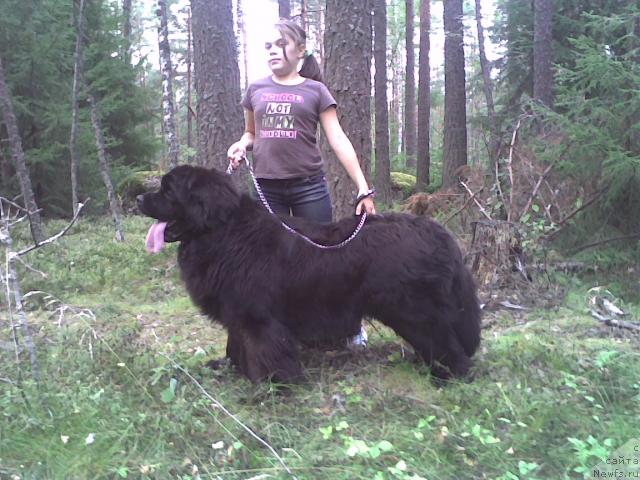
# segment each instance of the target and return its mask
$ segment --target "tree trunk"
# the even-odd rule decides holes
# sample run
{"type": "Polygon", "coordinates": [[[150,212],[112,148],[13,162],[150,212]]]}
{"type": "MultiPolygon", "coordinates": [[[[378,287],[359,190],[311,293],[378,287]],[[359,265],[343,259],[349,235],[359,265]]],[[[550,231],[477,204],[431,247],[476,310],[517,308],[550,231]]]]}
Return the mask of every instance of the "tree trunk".
{"type": "Polygon", "coordinates": [[[281,18],[288,19],[291,17],[291,5],[290,0],[278,0],[279,13],[279,17],[281,18]]]}
{"type": "Polygon", "coordinates": [[[120,208],[113,183],[108,156],[106,149],[99,107],[97,100],[92,93],[88,93],[88,98],[91,108],[91,114],[92,122],[95,132],[96,144],[101,174],[107,191],[111,212],[114,220],[116,231],[116,241],[124,241],[124,235],[121,220],[120,208]]]}
{"type": "Polygon", "coordinates": [[[554,0],[534,0],[534,33],[533,88],[533,96],[535,100],[550,108],[553,108],[553,62],[552,31],[554,7],[554,0]]]}
{"type": "MultiPolygon", "coordinates": [[[[628,150],[631,151],[634,156],[640,155],[640,129],[634,127],[634,125],[640,124],[640,113],[636,109],[635,113],[631,113],[629,116],[627,129],[629,138],[628,142],[629,144],[628,150]]],[[[637,65],[640,66],[640,15],[635,18],[633,25],[633,34],[630,39],[630,47],[635,50],[634,60],[637,65]]],[[[626,95],[630,97],[638,93],[630,92],[626,95]]],[[[629,105],[633,102],[632,98],[629,98],[629,105]]]]}
{"type": "Polygon", "coordinates": [[[324,16],[325,12],[324,5],[324,1],[318,1],[318,10],[316,30],[318,34],[317,42],[318,46],[318,59],[322,66],[324,63],[324,30],[325,20],[324,16]]]}
{"type": "MultiPolygon", "coordinates": [[[[327,85],[337,101],[339,119],[344,131],[353,144],[365,176],[369,179],[371,147],[371,109],[370,104],[371,84],[372,20],[369,13],[372,9],[372,0],[363,0],[359,2],[340,0],[327,0],[326,11],[325,52],[326,56],[325,69],[325,77],[327,85]]],[[[353,200],[357,192],[354,185],[324,139],[322,148],[327,166],[327,176],[334,205],[334,214],[337,219],[354,214],[353,200]]]]}
{"type": "Polygon", "coordinates": [[[29,353],[32,372],[36,382],[39,383],[40,379],[40,367],[37,356],[37,353],[24,307],[23,298],[21,291],[21,287],[16,266],[16,262],[19,258],[13,248],[13,240],[11,236],[10,219],[8,215],[5,215],[4,209],[0,205],[0,245],[5,246],[5,259],[3,267],[6,266],[6,272],[3,272],[3,280],[7,283],[4,289],[7,312],[7,317],[12,328],[15,345],[16,356],[16,360],[20,361],[20,354],[18,340],[18,325],[19,325],[25,345],[29,353]],[[18,323],[14,323],[12,312],[13,311],[12,304],[18,319],[18,323]],[[13,301],[10,297],[13,292],[13,301]]]}
{"type": "Polygon", "coordinates": [[[77,211],[79,202],[78,191],[78,171],[80,159],[77,146],[79,114],[79,97],[82,84],[84,64],[83,59],[84,33],[84,12],[85,0],[79,0],[76,21],[76,37],[73,85],[72,90],[72,112],[70,142],[70,167],[71,183],[72,205],[72,211],[74,215],[77,211]]]}
{"type": "Polygon", "coordinates": [[[375,108],[375,184],[378,200],[385,205],[391,204],[392,199],[391,190],[389,144],[389,125],[387,95],[387,67],[386,60],[387,38],[387,23],[386,0],[375,0],[374,11],[374,45],[375,71],[375,94],[374,98],[375,108]]]}
{"type": "Polygon", "coordinates": [[[307,38],[309,33],[308,22],[308,11],[307,0],[300,0],[300,5],[301,9],[300,14],[300,24],[303,29],[307,34],[307,38]]]}
{"type": "Polygon", "coordinates": [[[242,48],[242,52],[244,80],[244,90],[248,87],[249,83],[248,78],[248,60],[247,41],[247,37],[244,19],[243,4],[242,0],[237,0],[237,7],[236,11],[237,13],[237,18],[238,32],[242,48]]]}
{"type": "Polygon", "coordinates": [[[165,0],[158,0],[157,4],[158,8],[156,13],[160,22],[158,28],[159,48],[163,89],[163,99],[162,103],[163,113],[163,122],[165,137],[167,143],[169,160],[169,167],[173,168],[177,166],[179,162],[179,143],[176,128],[173,89],[173,72],[168,32],[167,8],[165,0]]]}
{"type": "MultiPolygon", "coordinates": [[[[188,12],[187,27],[188,40],[187,43],[187,55],[186,59],[187,67],[187,138],[187,145],[190,150],[193,145],[192,138],[192,114],[193,110],[192,101],[192,54],[193,50],[192,31],[191,10],[189,6],[188,12]]],[[[189,152],[188,163],[191,161],[191,154],[189,152]]]]}
{"type": "Polygon", "coordinates": [[[401,65],[403,61],[402,51],[400,47],[404,30],[399,25],[398,5],[392,2],[389,6],[389,25],[390,37],[389,41],[390,45],[390,71],[392,76],[391,81],[391,92],[392,96],[390,104],[390,151],[392,158],[398,155],[402,152],[402,112],[401,108],[402,102],[402,88],[403,82],[401,65]]]}
{"type": "Polygon", "coordinates": [[[32,236],[35,242],[38,243],[44,239],[44,234],[41,217],[35,199],[32,187],[31,181],[22,146],[22,142],[19,133],[17,123],[8,89],[6,85],[2,60],[0,57],[0,105],[2,106],[4,123],[5,123],[14,160],[16,172],[19,178],[24,205],[28,212],[32,236]]]}
{"type": "Polygon", "coordinates": [[[416,167],[416,113],[415,64],[414,41],[414,21],[415,13],[413,0],[406,0],[406,34],[405,38],[406,48],[406,64],[405,87],[405,111],[404,116],[405,138],[404,138],[407,169],[414,171],[416,167]]]}
{"type": "MultiPolygon", "coordinates": [[[[122,6],[123,10],[123,26],[124,52],[124,56],[125,64],[130,64],[131,60],[131,22],[132,0],[123,0],[122,6]]],[[[83,2],[85,0],[80,0],[83,2]]]]}
{"type": "Polygon", "coordinates": [[[467,163],[466,99],[465,86],[465,64],[463,40],[462,5],[462,0],[444,0],[444,20],[445,42],[444,48],[445,78],[444,138],[443,157],[443,187],[450,187],[456,185],[458,181],[458,170],[467,163]]]}
{"type": "Polygon", "coordinates": [[[421,0],[420,7],[420,49],[419,54],[418,123],[417,160],[416,191],[424,191],[430,182],[430,75],[430,40],[429,36],[431,27],[430,22],[430,0],[421,0]]]}
{"type": "Polygon", "coordinates": [[[493,99],[493,90],[491,76],[491,67],[487,60],[485,49],[484,36],[484,32],[482,24],[481,0],[475,0],[477,29],[478,35],[479,55],[481,70],[483,78],[483,86],[487,108],[490,131],[489,145],[488,152],[491,166],[496,161],[499,148],[499,139],[498,128],[493,99]]]}
{"type": "MultiPolygon", "coordinates": [[[[212,167],[225,171],[228,165],[227,150],[230,144],[240,138],[244,130],[243,110],[240,104],[241,95],[238,56],[233,28],[232,0],[192,0],[194,47],[195,83],[197,98],[198,146],[198,163],[204,166],[212,167]]],[[[239,189],[246,191],[248,183],[245,176],[237,172],[233,176],[234,182],[239,189]]]]}

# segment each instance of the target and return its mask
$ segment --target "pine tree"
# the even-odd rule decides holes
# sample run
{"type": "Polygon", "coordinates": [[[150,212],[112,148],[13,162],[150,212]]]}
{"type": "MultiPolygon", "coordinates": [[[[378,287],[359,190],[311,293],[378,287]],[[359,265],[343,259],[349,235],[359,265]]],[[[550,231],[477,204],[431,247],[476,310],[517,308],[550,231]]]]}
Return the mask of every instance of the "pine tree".
{"type": "Polygon", "coordinates": [[[406,47],[405,100],[404,123],[406,166],[411,171],[415,170],[416,166],[416,113],[415,64],[414,41],[414,4],[413,0],[405,0],[406,10],[406,33],[405,37],[406,47]]]}
{"type": "Polygon", "coordinates": [[[430,63],[429,59],[430,51],[430,0],[421,0],[420,5],[420,40],[419,63],[419,79],[418,128],[417,157],[416,190],[421,191],[427,188],[430,182],[430,113],[431,107],[430,94],[430,63]]]}
{"type": "Polygon", "coordinates": [[[279,13],[279,17],[282,18],[289,19],[291,16],[291,0],[278,0],[279,13]]]}
{"type": "Polygon", "coordinates": [[[89,92],[88,97],[91,109],[91,116],[95,134],[95,138],[100,168],[100,172],[107,192],[111,212],[114,222],[116,231],[115,235],[116,241],[124,242],[124,232],[121,220],[121,211],[115,188],[111,170],[111,164],[106,147],[99,104],[97,100],[93,94],[89,92]]]}
{"type": "MultiPolygon", "coordinates": [[[[328,0],[326,8],[325,54],[325,79],[338,104],[338,116],[343,129],[355,148],[365,176],[369,178],[371,149],[371,122],[370,95],[371,89],[372,19],[368,12],[372,11],[372,0],[355,1],[328,0]]],[[[354,188],[344,169],[338,162],[325,141],[323,147],[327,164],[328,180],[337,219],[353,214],[353,199],[357,193],[354,188]]]]}
{"type": "Polygon", "coordinates": [[[169,167],[173,168],[178,165],[180,156],[178,135],[176,126],[175,115],[173,87],[173,71],[169,38],[166,0],[158,0],[157,5],[157,15],[159,19],[158,33],[163,91],[163,122],[165,138],[168,145],[169,157],[169,167]]]}
{"type": "Polygon", "coordinates": [[[44,233],[40,215],[33,191],[29,170],[27,166],[20,136],[11,98],[6,84],[3,63],[0,57],[0,107],[2,108],[4,121],[9,137],[9,141],[13,153],[14,163],[20,182],[22,195],[25,208],[28,209],[32,235],[35,242],[38,243],[44,239],[44,233]]]}
{"type": "Polygon", "coordinates": [[[79,110],[79,104],[81,89],[84,81],[83,74],[84,65],[83,52],[85,39],[84,28],[85,4],[85,0],[79,0],[76,18],[76,38],[73,85],[71,103],[72,101],[72,112],[70,142],[69,148],[70,152],[70,172],[72,199],[72,210],[75,216],[77,211],[79,202],[78,191],[78,169],[80,161],[79,157],[78,146],[79,110]]]}
{"type": "Polygon", "coordinates": [[[443,187],[449,187],[457,184],[459,168],[467,163],[466,97],[465,84],[465,64],[463,40],[462,7],[462,0],[444,0],[444,14],[445,44],[444,48],[445,74],[445,113],[443,159],[443,187]]]}
{"type": "Polygon", "coordinates": [[[387,25],[386,0],[375,0],[374,9],[374,41],[375,75],[374,83],[375,87],[375,185],[379,201],[384,204],[390,204],[392,199],[390,173],[389,140],[389,127],[387,93],[387,64],[386,60],[387,44],[387,25]]]}
{"type": "Polygon", "coordinates": [[[552,32],[554,4],[554,0],[534,0],[534,31],[533,72],[533,98],[546,106],[551,108],[553,105],[553,71],[552,67],[553,63],[552,32]]]}
{"type": "MultiPolygon", "coordinates": [[[[198,140],[198,164],[226,171],[228,163],[226,152],[228,147],[233,140],[239,138],[244,130],[243,112],[240,103],[240,77],[236,44],[233,26],[232,0],[192,0],[192,15],[194,42],[195,83],[198,101],[197,106],[198,140]]],[[[238,172],[233,177],[237,187],[246,190],[247,183],[238,172]]]]}
{"type": "Polygon", "coordinates": [[[477,31],[478,37],[479,57],[481,70],[483,81],[483,89],[486,103],[489,122],[489,144],[488,153],[491,161],[496,161],[499,147],[499,138],[497,121],[494,104],[493,95],[493,83],[491,79],[491,67],[486,56],[484,30],[482,23],[481,0],[475,0],[475,7],[477,31]]]}

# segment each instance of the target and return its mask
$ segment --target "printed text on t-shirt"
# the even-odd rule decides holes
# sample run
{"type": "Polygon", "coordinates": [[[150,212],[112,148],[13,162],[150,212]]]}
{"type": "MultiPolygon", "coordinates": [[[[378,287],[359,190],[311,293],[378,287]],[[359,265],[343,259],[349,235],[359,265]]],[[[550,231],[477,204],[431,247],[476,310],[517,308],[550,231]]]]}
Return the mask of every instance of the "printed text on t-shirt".
{"type": "Polygon", "coordinates": [[[295,124],[295,118],[291,113],[292,102],[297,103],[303,103],[302,97],[294,94],[268,94],[266,93],[262,95],[262,99],[267,101],[265,113],[261,120],[260,138],[297,138],[297,132],[294,128],[295,124]]]}

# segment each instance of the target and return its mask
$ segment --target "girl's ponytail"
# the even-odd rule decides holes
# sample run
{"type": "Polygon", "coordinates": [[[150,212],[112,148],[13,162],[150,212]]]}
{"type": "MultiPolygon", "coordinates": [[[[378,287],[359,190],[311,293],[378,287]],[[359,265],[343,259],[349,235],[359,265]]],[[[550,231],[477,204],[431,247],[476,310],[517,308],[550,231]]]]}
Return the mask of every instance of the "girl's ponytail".
{"type": "Polygon", "coordinates": [[[311,52],[305,56],[305,57],[301,68],[299,72],[300,76],[314,80],[324,83],[323,76],[319,65],[316,59],[311,52]]]}

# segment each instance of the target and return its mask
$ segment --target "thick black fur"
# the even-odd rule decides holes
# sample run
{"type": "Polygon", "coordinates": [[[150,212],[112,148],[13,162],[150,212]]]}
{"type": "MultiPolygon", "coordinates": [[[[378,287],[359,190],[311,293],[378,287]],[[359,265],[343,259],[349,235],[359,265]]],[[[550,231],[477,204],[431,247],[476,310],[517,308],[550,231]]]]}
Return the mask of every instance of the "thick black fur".
{"type": "MultiPolygon", "coordinates": [[[[296,381],[302,374],[297,347],[304,343],[347,338],[358,333],[363,316],[370,316],[387,325],[413,346],[415,350],[432,368],[432,373],[439,379],[465,376],[472,365],[471,358],[480,343],[480,310],[473,278],[464,264],[458,245],[446,229],[431,219],[404,214],[370,215],[358,236],[344,248],[323,251],[284,229],[279,220],[247,195],[239,195],[226,174],[193,166],[178,166],[163,177],[159,192],[138,196],[140,212],[166,223],[165,241],[180,242],[178,257],[183,280],[192,299],[206,315],[222,324],[228,331],[227,356],[248,378],[255,382],[269,378],[279,382],[296,381]]],[[[330,225],[321,225],[295,218],[286,218],[287,223],[321,244],[336,244],[350,235],[359,221],[355,216],[330,225]]]]}

